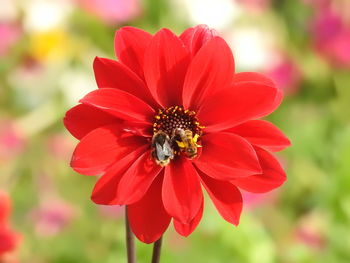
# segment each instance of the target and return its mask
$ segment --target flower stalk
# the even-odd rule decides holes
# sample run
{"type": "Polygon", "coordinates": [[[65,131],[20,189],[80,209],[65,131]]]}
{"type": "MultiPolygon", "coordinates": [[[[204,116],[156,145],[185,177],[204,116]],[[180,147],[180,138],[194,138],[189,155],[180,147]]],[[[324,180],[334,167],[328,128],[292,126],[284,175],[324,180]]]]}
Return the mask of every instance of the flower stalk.
{"type": "Polygon", "coordinates": [[[136,263],[135,246],[134,240],[134,236],[129,225],[128,217],[127,212],[127,206],[125,206],[125,219],[126,237],[126,241],[127,255],[128,263],[136,263]]]}
{"type": "Polygon", "coordinates": [[[157,240],[154,244],[153,248],[152,263],[159,263],[160,261],[160,257],[162,242],[162,237],[159,237],[161,238],[157,240]]]}

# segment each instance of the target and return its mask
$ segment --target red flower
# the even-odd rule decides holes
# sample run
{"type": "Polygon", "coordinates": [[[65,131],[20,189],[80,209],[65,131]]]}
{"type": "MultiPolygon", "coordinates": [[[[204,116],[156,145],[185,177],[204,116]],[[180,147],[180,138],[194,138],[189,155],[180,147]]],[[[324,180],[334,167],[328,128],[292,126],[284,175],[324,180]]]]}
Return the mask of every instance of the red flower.
{"type": "Polygon", "coordinates": [[[92,199],[96,204],[128,205],[128,216],[132,230],[141,241],[148,243],[156,241],[165,232],[172,218],[176,231],[185,237],[194,231],[202,216],[203,208],[202,185],[206,190],[223,219],[237,226],[243,205],[239,188],[252,192],[267,192],[281,185],[287,179],[280,163],[267,151],[280,151],[291,144],[280,130],[267,121],[255,120],[273,112],[281,102],[282,95],[271,80],[257,73],[235,73],[234,59],[228,44],[213,31],[202,25],[186,30],[179,37],[167,29],[162,29],[153,36],[139,29],[126,27],[117,31],[115,39],[115,50],[120,62],[103,58],[95,58],[94,68],[98,89],[86,95],[79,104],[67,112],[64,122],[67,129],[80,141],[74,152],[71,165],[75,171],[88,175],[102,174],[92,193],[92,199]]]}
{"type": "Polygon", "coordinates": [[[2,262],[7,255],[9,253],[15,250],[15,248],[16,248],[20,238],[18,234],[13,231],[10,227],[7,221],[10,213],[11,207],[11,205],[9,197],[4,192],[0,191],[0,262],[2,262]]]}

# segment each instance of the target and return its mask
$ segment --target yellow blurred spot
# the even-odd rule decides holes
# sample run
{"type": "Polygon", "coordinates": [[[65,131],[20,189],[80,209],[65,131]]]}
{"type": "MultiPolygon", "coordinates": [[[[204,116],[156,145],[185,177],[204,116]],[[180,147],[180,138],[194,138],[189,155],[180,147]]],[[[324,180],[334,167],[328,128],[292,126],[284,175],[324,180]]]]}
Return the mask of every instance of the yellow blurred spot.
{"type": "Polygon", "coordinates": [[[59,29],[52,30],[43,32],[38,32],[31,35],[30,44],[30,49],[31,55],[35,58],[40,61],[55,61],[65,59],[70,55],[71,51],[70,46],[70,42],[67,35],[64,31],[59,29]]]}

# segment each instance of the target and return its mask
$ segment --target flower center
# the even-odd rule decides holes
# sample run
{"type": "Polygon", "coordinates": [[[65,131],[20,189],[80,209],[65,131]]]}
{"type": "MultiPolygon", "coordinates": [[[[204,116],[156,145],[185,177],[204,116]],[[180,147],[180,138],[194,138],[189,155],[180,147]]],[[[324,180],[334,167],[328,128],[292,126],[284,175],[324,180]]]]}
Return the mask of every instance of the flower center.
{"type": "Polygon", "coordinates": [[[193,159],[197,156],[197,148],[200,147],[197,143],[204,127],[200,126],[195,111],[186,110],[181,106],[173,106],[165,109],[159,109],[158,113],[155,117],[155,121],[153,126],[152,151],[152,156],[158,165],[165,166],[177,155],[183,155],[188,158],[193,159]]]}

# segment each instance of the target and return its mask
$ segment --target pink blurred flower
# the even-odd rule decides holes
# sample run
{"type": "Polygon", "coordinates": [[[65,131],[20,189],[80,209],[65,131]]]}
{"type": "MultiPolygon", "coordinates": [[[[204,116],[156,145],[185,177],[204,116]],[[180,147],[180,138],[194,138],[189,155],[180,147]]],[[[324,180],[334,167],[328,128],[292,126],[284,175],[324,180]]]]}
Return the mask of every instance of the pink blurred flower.
{"type": "Polygon", "coordinates": [[[270,7],[271,1],[272,0],[235,0],[248,10],[250,11],[257,12],[261,12],[265,11],[270,7]]]}
{"type": "Polygon", "coordinates": [[[302,79],[302,75],[301,71],[296,63],[290,57],[280,54],[276,59],[270,66],[270,69],[265,73],[274,80],[279,88],[283,89],[285,93],[290,95],[294,94],[298,92],[300,88],[300,84],[302,79]]]}
{"type": "Polygon", "coordinates": [[[244,191],[242,191],[243,202],[244,201],[246,205],[247,210],[248,209],[254,209],[254,208],[262,205],[263,204],[272,204],[276,203],[278,196],[278,191],[271,192],[265,193],[252,193],[244,191]]]}
{"type": "Polygon", "coordinates": [[[101,216],[110,218],[115,219],[119,219],[123,217],[124,216],[125,206],[115,205],[98,205],[97,208],[101,216]]]}
{"type": "Polygon", "coordinates": [[[47,142],[48,152],[54,157],[58,159],[69,161],[71,157],[71,153],[73,152],[74,146],[73,142],[66,136],[62,134],[55,134],[49,137],[47,142]]]}
{"type": "Polygon", "coordinates": [[[344,25],[340,16],[335,12],[329,8],[321,8],[323,9],[317,11],[317,14],[312,22],[312,30],[315,35],[314,37],[318,40],[321,41],[327,41],[331,39],[333,37],[340,33],[344,30],[344,25]]]}
{"type": "Polygon", "coordinates": [[[0,57],[7,55],[8,55],[9,52],[11,47],[17,42],[20,37],[21,32],[18,26],[8,23],[0,23],[0,57]]]}
{"type": "Polygon", "coordinates": [[[121,23],[129,21],[135,18],[141,13],[141,9],[140,0],[77,0],[78,4],[86,11],[95,15],[101,19],[106,23],[110,24],[121,23]]]}
{"type": "Polygon", "coordinates": [[[318,53],[326,59],[331,65],[339,67],[350,67],[350,25],[346,22],[346,18],[341,15],[335,8],[327,7],[318,9],[315,17],[311,23],[311,30],[313,37],[314,46],[318,53]]]}
{"type": "Polygon", "coordinates": [[[314,8],[321,8],[329,5],[331,0],[303,0],[302,2],[313,7],[314,8]]]}
{"type": "Polygon", "coordinates": [[[298,241],[304,244],[309,247],[316,249],[322,249],[324,246],[324,241],[318,233],[311,229],[303,228],[299,228],[296,234],[296,236],[298,241]]]}
{"type": "Polygon", "coordinates": [[[20,154],[23,150],[25,146],[25,140],[19,129],[15,126],[14,122],[10,120],[5,120],[0,122],[0,163],[8,160],[15,157],[20,154]]]}
{"type": "Polygon", "coordinates": [[[313,249],[321,250],[325,247],[326,243],[325,234],[323,229],[326,229],[323,221],[324,215],[313,213],[309,213],[302,217],[299,221],[296,228],[295,232],[295,236],[296,240],[313,249]]]}
{"type": "Polygon", "coordinates": [[[61,231],[70,224],[75,215],[75,210],[71,205],[66,202],[59,200],[50,201],[45,203],[41,205],[41,207],[33,211],[31,215],[32,218],[35,223],[35,229],[36,233],[40,236],[48,237],[57,235],[61,231]]]}

